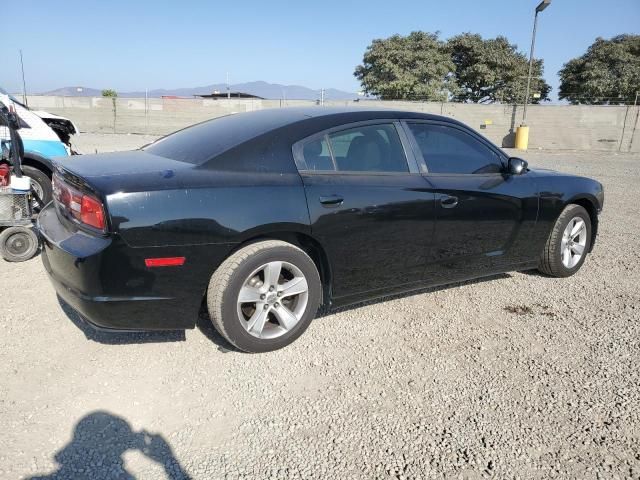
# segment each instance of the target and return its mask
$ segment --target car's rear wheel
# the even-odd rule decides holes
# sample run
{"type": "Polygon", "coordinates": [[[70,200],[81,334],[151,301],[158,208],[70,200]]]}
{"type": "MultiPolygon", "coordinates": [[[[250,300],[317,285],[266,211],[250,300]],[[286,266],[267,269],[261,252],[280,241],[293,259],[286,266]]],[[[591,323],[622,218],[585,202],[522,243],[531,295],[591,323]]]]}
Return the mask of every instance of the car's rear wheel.
{"type": "Polygon", "coordinates": [[[573,275],[580,269],[584,262],[591,245],[591,220],[587,211],[581,205],[571,204],[566,207],[558,218],[550,234],[540,259],[538,269],[545,274],[556,277],[567,277],[573,275]]]}
{"type": "Polygon", "coordinates": [[[304,332],[317,312],[321,297],[321,284],[318,271],[313,261],[303,250],[283,241],[268,240],[251,244],[235,252],[216,271],[210,281],[207,298],[208,311],[214,326],[220,334],[238,349],[249,352],[264,352],[279,349],[291,343],[304,332]]]}

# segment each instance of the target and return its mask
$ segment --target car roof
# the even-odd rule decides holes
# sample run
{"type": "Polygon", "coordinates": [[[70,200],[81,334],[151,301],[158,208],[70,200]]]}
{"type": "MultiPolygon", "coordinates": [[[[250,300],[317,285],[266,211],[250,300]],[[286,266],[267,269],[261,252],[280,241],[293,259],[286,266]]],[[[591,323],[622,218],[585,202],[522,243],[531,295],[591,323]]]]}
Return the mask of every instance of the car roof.
{"type": "Polygon", "coordinates": [[[248,122],[255,121],[264,125],[266,130],[300,122],[312,118],[316,119],[334,117],[338,123],[346,123],[350,121],[349,117],[354,117],[355,121],[367,117],[371,119],[382,118],[415,118],[457,122],[449,118],[437,115],[405,110],[399,110],[388,108],[357,106],[334,107],[314,106],[306,107],[291,107],[267,109],[239,114],[248,122]]]}
{"type": "MultiPolygon", "coordinates": [[[[313,106],[311,107],[291,107],[267,109],[218,117],[186,128],[162,138],[142,149],[149,153],[196,165],[204,165],[224,153],[243,146],[251,149],[260,142],[268,142],[260,150],[282,151],[288,150],[290,155],[292,144],[318,132],[351,123],[381,119],[388,120],[404,119],[435,120],[460,124],[457,121],[436,115],[400,110],[382,108],[350,107],[333,107],[313,106]]],[[[217,159],[216,166],[221,163],[217,159]]]]}
{"type": "Polygon", "coordinates": [[[443,117],[413,112],[388,109],[353,107],[343,107],[339,108],[317,106],[313,107],[275,108],[235,114],[219,117],[191,126],[167,136],[144,148],[149,152],[173,158],[176,150],[184,150],[184,145],[201,142],[205,138],[210,143],[207,157],[211,158],[233,147],[275,130],[286,131],[286,137],[292,142],[312,133],[339,125],[360,121],[379,119],[395,119],[402,118],[450,120],[443,117]]]}
{"type": "Polygon", "coordinates": [[[460,124],[457,120],[442,116],[406,110],[399,110],[388,108],[353,106],[338,107],[309,106],[305,107],[291,107],[263,109],[249,112],[236,113],[205,121],[198,125],[206,125],[217,126],[222,123],[241,124],[243,128],[252,133],[246,136],[247,140],[256,134],[268,132],[279,128],[286,127],[312,119],[319,121],[324,124],[331,124],[333,119],[336,126],[341,124],[358,121],[381,119],[419,119],[443,121],[460,124]]]}

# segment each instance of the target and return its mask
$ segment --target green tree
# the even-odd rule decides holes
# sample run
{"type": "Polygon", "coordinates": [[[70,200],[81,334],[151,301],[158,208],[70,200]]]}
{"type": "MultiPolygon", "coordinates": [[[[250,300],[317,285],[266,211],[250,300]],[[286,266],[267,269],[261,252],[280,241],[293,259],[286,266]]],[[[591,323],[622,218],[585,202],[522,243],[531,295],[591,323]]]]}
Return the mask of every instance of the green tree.
{"type": "MultiPolygon", "coordinates": [[[[527,55],[518,51],[516,45],[510,44],[506,37],[501,36],[491,39],[483,39],[479,34],[466,33],[450,38],[447,43],[455,69],[455,78],[460,90],[452,97],[454,101],[481,103],[524,103],[529,64],[527,55]]],[[[530,103],[537,103],[548,99],[551,88],[542,77],[543,71],[543,61],[534,59],[532,73],[530,103]]]]}
{"type": "Polygon", "coordinates": [[[411,32],[408,36],[394,35],[385,39],[375,39],[366,49],[362,64],[356,67],[354,74],[361,83],[365,93],[381,97],[383,99],[419,99],[439,101],[447,100],[451,90],[456,88],[452,77],[453,65],[445,43],[438,39],[438,33],[411,32]]]}
{"type": "Polygon", "coordinates": [[[116,118],[117,114],[116,109],[116,100],[118,95],[116,91],[112,89],[106,89],[102,90],[102,96],[106,98],[111,98],[112,102],[113,120],[113,132],[116,133],[116,118]]]}
{"type": "Polygon", "coordinates": [[[559,99],[566,99],[573,104],[621,104],[633,102],[636,95],[640,90],[640,35],[623,34],[608,40],[598,37],[585,54],[566,63],[559,72],[561,82],[559,90],[559,99]]]}

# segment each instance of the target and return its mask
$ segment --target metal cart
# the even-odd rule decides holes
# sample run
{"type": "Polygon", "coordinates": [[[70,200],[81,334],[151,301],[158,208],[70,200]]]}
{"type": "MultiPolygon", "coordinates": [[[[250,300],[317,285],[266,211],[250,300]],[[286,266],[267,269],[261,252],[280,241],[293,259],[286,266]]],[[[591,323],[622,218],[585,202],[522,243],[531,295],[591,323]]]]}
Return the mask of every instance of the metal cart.
{"type": "Polygon", "coordinates": [[[34,218],[32,210],[32,202],[35,197],[32,191],[17,190],[11,186],[11,181],[16,182],[23,179],[21,170],[22,150],[22,142],[17,131],[19,127],[15,114],[0,102],[0,126],[9,132],[8,139],[2,139],[2,145],[0,161],[4,165],[2,183],[10,183],[0,187],[0,255],[7,261],[18,262],[28,260],[36,254],[39,248],[39,238],[33,226],[34,218]],[[12,180],[7,182],[7,178],[12,180]],[[10,172],[10,176],[6,172],[10,172]]]}

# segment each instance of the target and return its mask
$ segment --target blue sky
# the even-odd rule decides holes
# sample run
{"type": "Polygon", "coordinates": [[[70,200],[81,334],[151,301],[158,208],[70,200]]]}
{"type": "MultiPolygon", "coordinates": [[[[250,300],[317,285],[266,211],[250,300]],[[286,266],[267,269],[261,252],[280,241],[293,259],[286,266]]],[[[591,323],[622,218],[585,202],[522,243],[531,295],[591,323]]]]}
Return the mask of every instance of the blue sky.
{"type": "MultiPolygon", "coordinates": [[[[86,1],[67,0],[63,2],[26,0],[10,0],[1,6],[3,33],[0,49],[3,66],[0,76],[0,85],[16,93],[21,91],[18,50],[23,49],[28,92],[40,92],[64,86],[114,88],[121,91],[198,86],[224,82],[227,70],[232,83],[259,80],[287,84],[299,84],[312,88],[333,87],[349,91],[359,91],[359,84],[353,76],[354,67],[361,62],[364,50],[372,39],[419,30],[440,31],[443,39],[462,32],[476,32],[486,37],[504,35],[522,51],[528,52],[534,9],[539,0],[361,1],[225,1],[86,1]]],[[[552,98],[557,96],[557,72],[566,61],[582,54],[598,35],[606,38],[622,33],[640,33],[640,0],[552,0],[551,6],[540,15],[535,56],[545,59],[545,78],[553,87],[552,98]]]]}

